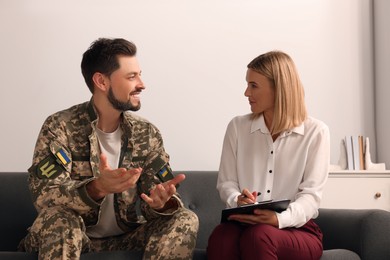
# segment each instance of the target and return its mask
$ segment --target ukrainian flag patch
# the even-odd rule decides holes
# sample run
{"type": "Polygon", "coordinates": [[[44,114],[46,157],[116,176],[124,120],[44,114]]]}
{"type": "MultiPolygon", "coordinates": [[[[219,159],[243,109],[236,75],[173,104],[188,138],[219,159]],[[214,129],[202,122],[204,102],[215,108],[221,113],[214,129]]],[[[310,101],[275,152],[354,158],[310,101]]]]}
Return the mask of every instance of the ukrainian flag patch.
{"type": "Polygon", "coordinates": [[[55,154],[55,156],[59,159],[61,163],[65,166],[69,164],[71,160],[70,159],[63,149],[61,147],[55,154]]]}
{"type": "Polygon", "coordinates": [[[160,174],[163,178],[166,177],[167,173],[168,175],[168,170],[165,168],[161,170],[160,173],[160,174]]]}
{"type": "Polygon", "coordinates": [[[170,168],[168,165],[165,165],[158,173],[158,175],[159,179],[163,182],[165,182],[174,178],[174,177],[170,168]]]}

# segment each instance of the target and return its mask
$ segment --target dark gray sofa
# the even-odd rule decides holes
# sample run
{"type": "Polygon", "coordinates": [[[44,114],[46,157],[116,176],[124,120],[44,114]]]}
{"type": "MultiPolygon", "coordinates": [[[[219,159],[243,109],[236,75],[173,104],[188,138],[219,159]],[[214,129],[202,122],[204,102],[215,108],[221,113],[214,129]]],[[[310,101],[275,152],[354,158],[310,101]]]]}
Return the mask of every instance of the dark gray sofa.
{"type": "MultiPolygon", "coordinates": [[[[316,220],[324,234],[324,253],[321,260],[339,259],[386,260],[390,259],[390,212],[379,210],[353,210],[331,209],[320,209],[320,215],[316,220]]],[[[27,185],[27,172],[0,172],[0,259],[37,259],[36,254],[31,254],[16,252],[17,245],[21,238],[25,236],[26,230],[34,220],[36,213],[31,201],[27,185]]],[[[220,222],[220,213],[223,207],[215,188],[217,175],[217,171],[184,171],[187,178],[179,187],[179,191],[186,206],[196,213],[200,220],[200,228],[197,243],[197,248],[194,253],[194,259],[206,259],[205,250],[208,238],[212,230],[220,222]]],[[[118,251],[114,252],[104,252],[83,254],[81,260],[95,259],[93,260],[106,259],[112,260],[119,259],[142,259],[142,252],[135,252],[118,251]]]]}

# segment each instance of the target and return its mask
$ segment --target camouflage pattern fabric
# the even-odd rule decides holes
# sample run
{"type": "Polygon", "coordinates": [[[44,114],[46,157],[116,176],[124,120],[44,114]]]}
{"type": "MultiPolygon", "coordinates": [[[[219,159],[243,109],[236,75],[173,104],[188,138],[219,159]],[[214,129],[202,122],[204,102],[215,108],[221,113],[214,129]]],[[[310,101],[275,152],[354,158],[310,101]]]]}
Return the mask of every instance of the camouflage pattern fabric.
{"type": "Polygon", "coordinates": [[[196,215],[183,207],[179,194],[172,196],[179,206],[176,211],[158,212],[149,207],[140,197],[141,192],[147,194],[161,181],[156,175],[159,170],[155,161],[164,162],[169,166],[169,156],[164,150],[162,138],[158,129],[148,121],[128,112],[123,112],[120,126],[123,133],[119,167],[129,168],[136,167],[142,167],[143,171],[137,184],[137,190],[130,190],[120,193],[114,194],[114,207],[118,226],[126,232],[125,238],[118,239],[119,243],[113,243],[112,248],[103,242],[91,243],[89,238],[85,234],[85,228],[97,224],[102,200],[97,202],[90,198],[85,186],[99,176],[99,159],[100,151],[96,131],[98,119],[91,100],[49,116],[44,123],[38,137],[34,153],[32,165],[29,169],[29,186],[35,206],[39,214],[27,236],[20,244],[21,250],[38,251],[42,259],[78,259],[80,252],[84,251],[104,249],[132,249],[144,248],[146,260],[156,257],[163,259],[189,259],[195,245],[198,222],[196,215]],[[172,251],[166,248],[167,244],[173,247],[172,251]],[[174,243],[176,247],[170,244],[174,243]]]}
{"type": "Polygon", "coordinates": [[[100,238],[88,238],[85,232],[86,229],[82,218],[72,210],[59,207],[53,207],[42,210],[31,228],[29,233],[20,244],[20,250],[30,252],[38,252],[39,259],[79,259],[81,253],[90,252],[122,250],[144,250],[144,259],[192,259],[193,249],[195,246],[198,227],[198,219],[195,213],[185,208],[181,208],[172,215],[166,215],[148,222],[140,226],[133,231],[116,237],[100,238]]]}

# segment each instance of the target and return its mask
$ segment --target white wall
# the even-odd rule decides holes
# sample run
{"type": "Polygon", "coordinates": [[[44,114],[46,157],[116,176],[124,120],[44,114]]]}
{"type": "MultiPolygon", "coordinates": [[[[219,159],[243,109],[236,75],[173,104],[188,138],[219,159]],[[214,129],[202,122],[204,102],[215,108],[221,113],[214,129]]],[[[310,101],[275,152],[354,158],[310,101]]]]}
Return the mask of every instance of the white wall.
{"type": "Polygon", "coordinates": [[[30,165],[36,138],[44,119],[50,114],[91,98],[80,71],[81,55],[93,40],[99,37],[122,37],[135,42],[139,48],[139,58],[147,88],[142,97],[142,108],[138,113],[157,125],[163,134],[166,149],[171,156],[172,167],[176,170],[217,170],[225,128],[233,116],[250,112],[249,105],[243,94],[246,84],[245,79],[246,65],[254,57],[269,50],[280,49],[290,54],[295,61],[306,89],[306,97],[309,113],[327,123],[331,132],[332,163],[337,163],[339,154],[339,142],[346,134],[362,134],[371,138],[372,152],[375,157],[375,138],[373,108],[372,33],[370,21],[371,0],[267,0],[201,0],[193,1],[173,0],[157,1],[103,0],[68,1],[42,0],[38,1],[20,0],[16,1],[1,1],[0,6],[1,57],[0,66],[1,93],[0,102],[1,133],[0,138],[0,171],[25,171],[30,165]]]}
{"type": "Polygon", "coordinates": [[[390,36],[388,28],[390,24],[390,1],[386,0],[374,0],[374,11],[375,17],[374,21],[375,27],[374,33],[375,51],[375,96],[377,101],[375,105],[376,113],[377,141],[378,160],[381,162],[385,162],[388,168],[390,164],[390,122],[389,118],[390,104],[389,100],[390,96],[390,76],[389,72],[390,64],[390,36]],[[388,33],[382,33],[386,31],[388,33]]]}

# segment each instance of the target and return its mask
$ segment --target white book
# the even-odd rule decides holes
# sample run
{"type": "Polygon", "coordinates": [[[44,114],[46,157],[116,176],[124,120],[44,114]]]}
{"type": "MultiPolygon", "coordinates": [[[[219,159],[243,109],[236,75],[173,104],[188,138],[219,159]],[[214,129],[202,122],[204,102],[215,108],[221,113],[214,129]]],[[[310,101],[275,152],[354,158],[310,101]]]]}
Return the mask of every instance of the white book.
{"type": "Polygon", "coordinates": [[[345,143],[347,158],[347,170],[354,170],[353,157],[352,145],[352,141],[351,136],[347,136],[346,135],[344,144],[345,143]]]}
{"type": "Polygon", "coordinates": [[[354,135],[356,136],[352,136],[352,142],[353,160],[354,170],[360,170],[360,151],[359,140],[358,136],[354,135]]]}

